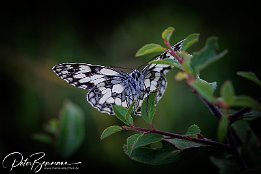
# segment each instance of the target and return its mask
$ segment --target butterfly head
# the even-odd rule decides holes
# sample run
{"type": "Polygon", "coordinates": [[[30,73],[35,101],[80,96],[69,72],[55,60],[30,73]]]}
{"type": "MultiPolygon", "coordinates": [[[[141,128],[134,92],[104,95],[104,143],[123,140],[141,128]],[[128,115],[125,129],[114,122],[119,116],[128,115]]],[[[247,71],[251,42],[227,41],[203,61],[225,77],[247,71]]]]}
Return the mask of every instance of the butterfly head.
{"type": "Polygon", "coordinates": [[[130,75],[135,81],[139,81],[139,79],[143,77],[142,73],[141,73],[137,70],[135,69],[130,75]]]}

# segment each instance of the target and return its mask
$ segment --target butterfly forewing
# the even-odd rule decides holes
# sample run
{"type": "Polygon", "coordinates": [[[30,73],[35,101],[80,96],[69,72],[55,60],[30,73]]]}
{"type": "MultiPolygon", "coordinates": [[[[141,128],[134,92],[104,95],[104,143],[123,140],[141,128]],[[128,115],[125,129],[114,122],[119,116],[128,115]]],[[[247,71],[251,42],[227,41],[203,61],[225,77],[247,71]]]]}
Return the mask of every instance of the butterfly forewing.
{"type": "Polygon", "coordinates": [[[104,66],[86,64],[82,63],[65,63],[63,64],[59,64],[53,67],[53,71],[61,78],[66,81],[70,84],[76,87],[84,89],[90,89],[102,82],[104,81],[109,80],[113,77],[117,76],[118,77],[124,77],[124,74],[113,69],[104,67],[104,66]]]}

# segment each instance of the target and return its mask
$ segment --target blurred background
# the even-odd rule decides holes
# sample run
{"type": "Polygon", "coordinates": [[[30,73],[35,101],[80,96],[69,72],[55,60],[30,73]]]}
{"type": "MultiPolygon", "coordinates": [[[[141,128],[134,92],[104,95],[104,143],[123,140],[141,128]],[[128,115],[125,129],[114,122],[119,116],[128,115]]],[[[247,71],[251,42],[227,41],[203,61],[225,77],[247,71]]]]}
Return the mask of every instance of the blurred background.
{"type": "MultiPolygon", "coordinates": [[[[0,29],[1,99],[0,133],[1,131],[0,153],[1,159],[9,153],[16,151],[29,155],[43,150],[50,159],[62,159],[52,146],[35,141],[32,137],[34,133],[43,131],[43,127],[50,119],[58,118],[65,101],[70,101],[81,108],[84,114],[85,136],[83,142],[74,154],[66,158],[67,160],[83,162],[79,169],[89,171],[93,169],[100,171],[104,167],[108,171],[131,173],[145,172],[165,172],[169,171],[183,173],[191,171],[205,173],[211,170],[217,173],[217,169],[209,160],[209,156],[221,153],[214,150],[200,151],[191,158],[179,163],[160,166],[150,166],[138,163],[129,159],[123,152],[122,147],[129,133],[119,133],[102,141],[99,138],[102,131],[107,127],[114,124],[120,124],[115,117],[100,113],[86,102],[86,91],[72,87],[57,77],[52,71],[52,67],[57,63],[76,62],[83,62],[108,66],[117,66],[134,68],[148,61],[153,55],[135,59],[135,52],[146,43],[156,43],[163,44],[160,33],[169,26],[173,26],[176,30],[171,40],[173,44],[193,33],[200,33],[200,41],[197,45],[190,48],[191,52],[198,50],[203,46],[207,37],[212,36],[218,36],[220,49],[228,49],[229,53],[221,60],[205,69],[201,77],[209,82],[217,81],[218,87],[216,93],[218,97],[220,85],[226,80],[231,80],[236,90],[236,94],[247,94],[255,98],[260,97],[258,86],[236,75],[236,71],[253,71],[260,77],[259,43],[261,38],[258,28],[260,22],[258,5],[253,1],[231,4],[219,1],[210,2],[196,1],[189,2],[183,1],[162,0],[153,2],[149,1],[133,1],[117,3],[108,2],[91,2],[79,3],[75,1],[60,2],[35,1],[28,3],[19,3],[1,4],[0,11],[1,25],[0,29]]],[[[173,70],[167,74],[168,88],[163,98],[158,105],[157,115],[155,119],[155,127],[162,130],[184,134],[189,125],[196,124],[201,128],[203,135],[209,138],[216,139],[217,120],[210,114],[202,102],[195,96],[191,92],[184,83],[175,81],[174,76],[177,71],[173,70]]],[[[259,129],[260,119],[250,124],[260,138],[259,129]]],[[[135,118],[135,122],[140,126],[145,126],[140,118],[135,118]]]]}

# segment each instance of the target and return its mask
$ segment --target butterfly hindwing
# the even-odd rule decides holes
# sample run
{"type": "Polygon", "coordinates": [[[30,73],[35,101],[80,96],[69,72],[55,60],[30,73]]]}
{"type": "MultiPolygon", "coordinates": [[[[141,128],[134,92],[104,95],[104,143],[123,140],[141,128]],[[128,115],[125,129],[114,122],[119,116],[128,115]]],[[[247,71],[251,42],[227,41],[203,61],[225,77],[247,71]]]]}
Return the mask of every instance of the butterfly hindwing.
{"type": "MultiPolygon", "coordinates": [[[[150,64],[146,66],[143,70],[146,75],[146,71],[148,73],[152,71],[158,72],[164,75],[168,73],[167,72],[172,68],[170,65],[162,64],[150,64]]],[[[161,60],[169,58],[170,59],[174,59],[172,60],[177,61],[176,58],[171,55],[168,50],[166,51],[160,55],[155,57],[154,60],[161,60]]],[[[177,43],[171,48],[175,51],[179,51],[184,40],[181,41],[177,43]]]]}
{"type": "MultiPolygon", "coordinates": [[[[150,93],[150,92],[157,91],[157,93],[156,102],[158,102],[160,100],[164,93],[167,85],[167,82],[164,76],[172,67],[168,65],[162,64],[148,64],[143,70],[144,78],[145,76],[144,82],[146,90],[147,91],[150,93]]],[[[176,60],[176,58],[172,56],[168,51],[165,52],[155,58],[155,60],[160,60],[164,59],[169,58],[176,60]]],[[[179,51],[183,42],[183,40],[172,46],[172,49],[175,51],[179,51]]]]}
{"type": "Polygon", "coordinates": [[[143,101],[147,99],[144,99],[152,92],[157,92],[156,99],[156,104],[157,104],[163,95],[167,86],[167,81],[164,76],[160,75],[159,74],[161,73],[155,74],[157,73],[153,73],[153,75],[150,75],[150,78],[146,78],[145,81],[145,91],[147,91],[144,95],[139,98],[136,111],[136,114],[139,115],[141,114],[141,109],[143,101]],[[155,76],[155,75],[159,75],[160,76],[155,76]]]}
{"type": "Polygon", "coordinates": [[[127,107],[133,102],[128,99],[129,94],[128,93],[130,92],[128,88],[124,82],[114,83],[113,84],[113,80],[111,81],[107,80],[107,81],[101,83],[96,86],[89,91],[87,95],[87,100],[91,105],[99,110],[99,111],[104,112],[110,114],[114,114],[112,107],[114,105],[119,105],[125,107],[127,107]]]}
{"type": "MultiPolygon", "coordinates": [[[[172,67],[168,65],[160,64],[150,64],[146,66],[145,66],[141,73],[143,73],[145,78],[144,79],[145,93],[146,94],[139,98],[136,111],[139,116],[141,112],[141,107],[144,100],[149,94],[150,93],[156,91],[157,93],[156,98],[156,102],[157,104],[163,95],[167,86],[167,81],[164,76],[172,67]]],[[[164,59],[169,58],[176,60],[176,58],[172,56],[168,51],[165,52],[155,58],[154,60],[160,60],[164,59]]],[[[172,49],[175,51],[179,51],[183,42],[183,40],[172,46],[172,49]]]]}

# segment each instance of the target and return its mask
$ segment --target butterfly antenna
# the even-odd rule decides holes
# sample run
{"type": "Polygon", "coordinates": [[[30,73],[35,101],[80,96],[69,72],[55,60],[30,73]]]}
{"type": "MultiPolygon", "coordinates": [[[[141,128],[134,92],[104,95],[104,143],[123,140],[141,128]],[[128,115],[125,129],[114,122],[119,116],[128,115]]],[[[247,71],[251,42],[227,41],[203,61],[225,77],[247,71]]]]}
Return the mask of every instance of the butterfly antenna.
{"type": "MultiPolygon", "coordinates": [[[[140,65],[137,69],[139,69],[143,66],[149,63],[144,63],[140,65]]],[[[159,56],[158,54],[157,56],[156,56],[152,58],[147,62],[149,62],[155,59],[155,58],[159,56]]]]}

